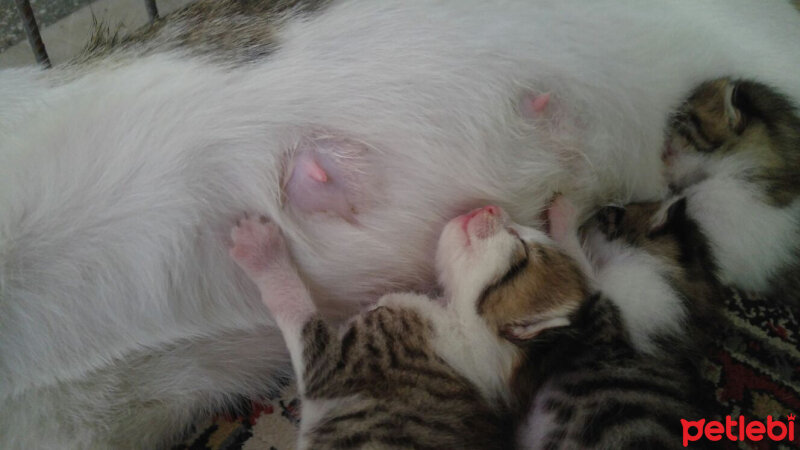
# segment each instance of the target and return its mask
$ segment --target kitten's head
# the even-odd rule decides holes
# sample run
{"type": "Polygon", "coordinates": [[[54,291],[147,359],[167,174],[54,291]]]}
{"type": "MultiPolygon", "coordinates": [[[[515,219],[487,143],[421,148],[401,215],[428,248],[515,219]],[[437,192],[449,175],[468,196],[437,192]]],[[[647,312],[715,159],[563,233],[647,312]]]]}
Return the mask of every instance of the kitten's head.
{"type": "MultiPolygon", "coordinates": [[[[605,241],[621,242],[628,246],[643,250],[661,261],[661,268],[674,287],[679,289],[691,302],[693,307],[700,312],[717,299],[719,294],[717,290],[718,286],[714,276],[715,262],[706,237],[700,228],[687,212],[687,199],[683,197],[674,197],[662,202],[648,202],[628,204],[624,207],[605,207],[584,225],[584,231],[588,236],[589,252],[603,252],[596,248],[598,243],[592,238],[592,233],[600,232],[605,241]]],[[[593,255],[602,259],[602,254],[593,255]]]]}
{"type": "Polygon", "coordinates": [[[436,258],[439,280],[452,307],[463,315],[480,315],[500,336],[513,340],[528,340],[545,329],[569,325],[569,317],[589,294],[586,278],[574,261],[565,254],[541,231],[511,223],[507,215],[498,207],[488,206],[450,220],[441,234],[436,258]]]}
{"type": "MultiPolygon", "coordinates": [[[[622,207],[604,207],[582,226],[586,239],[584,244],[595,263],[602,268],[608,264],[635,264],[645,273],[650,272],[662,280],[647,289],[669,289],[669,293],[660,290],[663,299],[671,298],[678,303],[663,300],[648,311],[667,317],[676,314],[676,308],[690,311],[692,317],[701,321],[716,321],[716,309],[722,298],[721,287],[716,278],[716,263],[706,236],[688,212],[686,197],[674,197],[661,202],[632,203],[622,207]]],[[[613,289],[613,294],[623,302],[639,299],[626,297],[630,295],[641,296],[637,283],[646,283],[641,277],[634,280],[621,280],[613,289]]],[[[646,336],[658,335],[652,329],[647,331],[646,336]]],[[[683,317],[682,313],[673,317],[683,317]]]]}
{"type": "Polygon", "coordinates": [[[595,229],[604,235],[607,240],[611,241],[619,239],[634,247],[642,248],[660,256],[664,256],[675,261],[679,260],[679,240],[686,238],[685,229],[693,223],[686,213],[686,197],[675,197],[663,202],[650,202],[632,203],[623,207],[613,206],[607,206],[598,211],[593,218],[584,225],[584,229],[588,231],[595,229]]]}
{"type": "Polygon", "coordinates": [[[684,105],[675,115],[672,120],[669,144],[673,151],[694,151],[702,153],[726,153],[734,151],[751,151],[761,158],[776,158],[783,147],[792,145],[783,141],[787,136],[795,138],[800,134],[799,123],[792,104],[788,99],[766,85],[752,81],[723,78],[705,82],[694,90],[684,105]]]}

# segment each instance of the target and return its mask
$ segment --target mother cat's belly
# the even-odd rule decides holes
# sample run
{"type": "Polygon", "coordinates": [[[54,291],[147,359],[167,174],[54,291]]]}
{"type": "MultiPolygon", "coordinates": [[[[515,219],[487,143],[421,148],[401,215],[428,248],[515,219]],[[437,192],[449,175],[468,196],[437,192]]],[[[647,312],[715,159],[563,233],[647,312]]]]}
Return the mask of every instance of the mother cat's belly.
{"type": "MultiPolygon", "coordinates": [[[[745,6],[681,3],[651,6],[645,14],[611,2],[532,4],[520,0],[499,8],[481,3],[342,2],[305,21],[293,21],[280,32],[280,48],[264,62],[230,70],[176,55],[157,55],[110,67],[101,65],[69,81],[57,81],[68,69],[50,76],[25,72],[0,74],[0,79],[44,78],[27,91],[30,120],[15,120],[15,128],[0,128],[0,197],[0,249],[4,264],[0,330],[3,340],[0,366],[10,373],[10,391],[79,376],[131,350],[198,334],[272,323],[255,294],[225,257],[226,233],[237,214],[250,209],[268,214],[286,230],[296,258],[320,302],[332,312],[347,312],[389,290],[431,287],[432,243],[446,219],[489,201],[505,208],[517,222],[533,224],[553,191],[572,192],[584,201],[649,199],[662,193],[659,153],[667,114],[696,82],[713,76],[739,74],[769,80],[797,96],[800,92],[788,74],[800,73],[799,28],[788,15],[789,5],[760,5],[758,19],[745,6]],[[321,152],[327,175],[345,178],[346,202],[334,208],[308,201],[292,202],[292,176],[296,163],[320,177],[305,159],[309,151],[321,152]],[[528,94],[550,92],[558,118],[527,117],[519,104],[528,94]]],[[[4,108],[0,117],[17,116],[4,108]]]]}

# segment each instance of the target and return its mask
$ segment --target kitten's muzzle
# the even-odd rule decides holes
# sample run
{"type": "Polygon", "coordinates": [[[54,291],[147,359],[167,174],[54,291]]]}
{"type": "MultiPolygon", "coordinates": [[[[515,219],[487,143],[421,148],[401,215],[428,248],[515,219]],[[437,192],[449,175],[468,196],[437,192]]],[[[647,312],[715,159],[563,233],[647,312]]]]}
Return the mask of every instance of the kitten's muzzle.
{"type": "Polygon", "coordinates": [[[498,232],[507,221],[507,216],[501,208],[493,205],[489,205],[472,211],[463,215],[456,219],[461,221],[461,227],[468,238],[486,239],[498,232]]]}

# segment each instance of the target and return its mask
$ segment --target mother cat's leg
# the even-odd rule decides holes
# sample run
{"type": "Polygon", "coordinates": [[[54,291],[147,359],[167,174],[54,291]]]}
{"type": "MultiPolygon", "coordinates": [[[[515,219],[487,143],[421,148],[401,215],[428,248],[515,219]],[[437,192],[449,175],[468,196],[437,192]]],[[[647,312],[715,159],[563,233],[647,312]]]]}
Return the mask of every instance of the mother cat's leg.
{"type": "MultiPolygon", "coordinates": [[[[280,387],[291,375],[290,361],[278,329],[270,326],[257,326],[250,329],[236,329],[188,338],[156,348],[146,348],[132,353],[82,377],[79,381],[63,382],[53,386],[30,390],[11,399],[5,398],[0,409],[0,422],[5,430],[36,430],[36,448],[121,449],[166,448],[180,438],[188,425],[200,422],[241,399],[255,400],[280,387]]],[[[30,448],[32,436],[7,432],[2,442],[7,449],[30,448]]]]}

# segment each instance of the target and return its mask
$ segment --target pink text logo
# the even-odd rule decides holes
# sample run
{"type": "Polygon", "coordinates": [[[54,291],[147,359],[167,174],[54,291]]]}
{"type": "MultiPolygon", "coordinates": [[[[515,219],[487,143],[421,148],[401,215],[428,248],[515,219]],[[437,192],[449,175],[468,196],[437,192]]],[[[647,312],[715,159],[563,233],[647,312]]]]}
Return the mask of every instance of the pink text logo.
{"type": "Polygon", "coordinates": [[[692,421],[681,419],[683,430],[683,446],[687,447],[690,442],[694,442],[704,437],[712,441],[719,441],[724,438],[733,441],[761,441],[765,436],[772,441],[781,441],[788,438],[789,441],[794,441],[795,435],[794,421],[796,416],[789,413],[787,422],[773,420],[773,416],[768,416],[766,422],[755,420],[746,422],[744,416],[739,416],[735,422],[730,416],[726,416],[725,423],[718,421],[707,421],[703,419],[692,421]]]}

